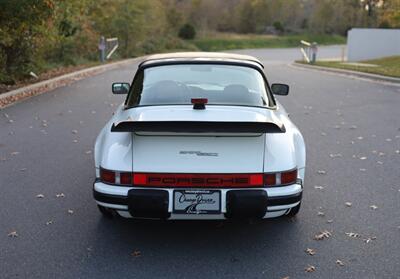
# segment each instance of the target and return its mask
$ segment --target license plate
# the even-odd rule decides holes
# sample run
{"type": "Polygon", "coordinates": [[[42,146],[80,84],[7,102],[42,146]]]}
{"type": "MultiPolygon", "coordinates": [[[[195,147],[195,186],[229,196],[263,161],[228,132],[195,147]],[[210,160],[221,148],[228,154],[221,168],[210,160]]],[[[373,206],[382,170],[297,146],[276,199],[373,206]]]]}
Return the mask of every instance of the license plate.
{"type": "Polygon", "coordinates": [[[219,214],[221,211],[221,195],[220,191],[216,190],[174,190],[174,200],[173,213],[178,214],[219,214]]]}

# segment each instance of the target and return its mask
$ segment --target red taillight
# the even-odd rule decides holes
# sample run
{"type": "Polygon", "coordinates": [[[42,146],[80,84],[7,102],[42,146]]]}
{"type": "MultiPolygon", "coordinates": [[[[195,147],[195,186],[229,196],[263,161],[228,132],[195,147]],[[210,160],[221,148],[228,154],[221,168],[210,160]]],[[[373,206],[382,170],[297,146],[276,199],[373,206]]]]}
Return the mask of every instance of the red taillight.
{"type": "Polygon", "coordinates": [[[147,185],[147,175],[145,174],[133,174],[133,184],[136,185],[147,185]]]}
{"type": "Polygon", "coordinates": [[[108,170],[104,169],[100,169],[100,177],[102,181],[107,183],[114,184],[115,182],[115,172],[113,171],[108,170]]]}
{"type": "Polygon", "coordinates": [[[262,186],[263,184],[263,175],[261,174],[252,174],[254,175],[250,175],[250,185],[253,186],[262,186]]]}
{"type": "Polygon", "coordinates": [[[294,170],[281,173],[281,184],[285,185],[286,184],[292,184],[296,183],[297,177],[297,169],[294,170]]]}
{"type": "Polygon", "coordinates": [[[269,173],[264,175],[264,185],[267,186],[272,186],[276,185],[276,174],[274,173],[269,173]]]}
{"type": "Polygon", "coordinates": [[[279,186],[293,184],[297,182],[297,169],[293,170],[283,172],[269,173],[268,173],[264,175],[264,185],[267,186],[279,186]]]}
{"type": "Polygon", "coordinates": [[[132,183],[132,177],[131,173],[127,172],[121,172],[120,175],[120,184],[127,185],[131,185],[132,183]]]}

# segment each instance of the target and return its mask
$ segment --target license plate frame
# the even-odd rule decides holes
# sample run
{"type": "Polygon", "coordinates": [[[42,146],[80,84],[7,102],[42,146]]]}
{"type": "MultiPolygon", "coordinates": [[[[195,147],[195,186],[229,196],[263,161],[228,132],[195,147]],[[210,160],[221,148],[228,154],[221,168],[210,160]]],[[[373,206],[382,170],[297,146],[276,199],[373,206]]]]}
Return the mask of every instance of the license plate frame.
{"type": "Polygon", "coordinates": [[[221,214],[221,191],[219,190],[188,189],[183,189],[181,190],[173,190],[173,213],[175,214],[198,215],[221,214]]]}

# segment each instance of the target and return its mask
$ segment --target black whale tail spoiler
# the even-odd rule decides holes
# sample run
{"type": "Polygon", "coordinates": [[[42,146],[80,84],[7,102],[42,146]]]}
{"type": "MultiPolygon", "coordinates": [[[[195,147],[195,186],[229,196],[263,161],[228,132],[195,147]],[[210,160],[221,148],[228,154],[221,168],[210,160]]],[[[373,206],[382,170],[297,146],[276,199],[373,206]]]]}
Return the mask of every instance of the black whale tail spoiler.
{"type": "Polygon", "coordinates": [[[237,133],[241,134],[252,133],[285,133],[286,130],[283,124],[276,121],[272,122],[228,122],[206,121],[136,121],[129,120],[113,123],[111,128],[111,132],[128,132],[175,133],[237,133]]]}

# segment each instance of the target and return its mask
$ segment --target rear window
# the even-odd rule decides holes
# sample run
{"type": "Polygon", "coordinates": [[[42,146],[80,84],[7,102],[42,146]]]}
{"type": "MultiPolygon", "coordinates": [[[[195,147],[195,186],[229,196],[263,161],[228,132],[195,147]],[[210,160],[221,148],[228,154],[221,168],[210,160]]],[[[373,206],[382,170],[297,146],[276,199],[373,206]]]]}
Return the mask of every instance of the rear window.
{"type": "Polygon", "coordinates": [[[264,107],[269,106],[269,102],[263,77],[260,72],[250,67],[231,65],[201,64],[183,64],[181,65],[165,65],[146,68],[137,75],[134,81],[126,103],[128,107],[138,106],[161,105],[186,105],[191,104],[191,98],[208,98],[208,105],[236,105],[264,107]]]}

